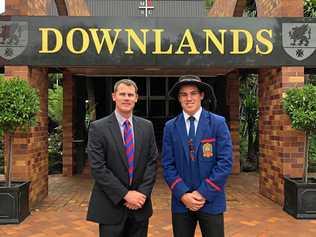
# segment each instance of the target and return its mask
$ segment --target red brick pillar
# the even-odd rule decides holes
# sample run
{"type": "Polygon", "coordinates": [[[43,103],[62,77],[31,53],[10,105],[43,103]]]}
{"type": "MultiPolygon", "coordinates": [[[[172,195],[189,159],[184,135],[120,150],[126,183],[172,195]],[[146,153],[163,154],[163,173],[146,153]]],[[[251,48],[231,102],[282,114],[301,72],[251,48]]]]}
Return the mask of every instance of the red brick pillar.
{"type": "Polygon", "coordinates": [[[237,174],[240,173],[240,140],[239,131],[240,123],[239,104],[240,106],[239,91],[240,87],[239,76],[237,72],[229,73],[226,77],[227,81],[226,86],[226,95],[227,107],[229,115],[229,127],[230,127],[233,146],[233,174],[237,174]]]}
{"type": "MultiPolygon", "coordinates": [[[[284,67],[272,69],[261,69],[259,73],[259,139],[260,145],[259,149],[260,155],[260,165],[259,188],[261,194],[275,201],[282,205],[284,200],[283,187],[284,184],[283,179],[284,175],[289,175],[293,177],[302,175],[303,171],[304,143],[304,134],[296,130],[292,129],[288,118],[283,110],[281,102],[284,91],[289,88],[297,86],[302,86],[304,83],[304,68],[300,67],[284,67]]],[[[258,16],[263,17],[272,17],[303,16],[303,0],[256,0],[258,16]]]]}
{"type": "MultiPolygon", "coordinates": [[[[232,173],[236,174],[240,173],[240,142],[239,129],[240,125],[239,104],[239,89],[240,85],[237,72],[233,72],[226,76],[227,83],[226,84],[226,97],[227,107],[229,119],[229,125],[230,127],[233,146],[233,168],[232,173]]],[[[210,10],[207,16],[216,17],[225,17],[240,16],[242,15],[243,9],[246,4],[246,0],[233,0],[229,1],[225,0],[216,0],[213,6],[210,10]]]]}
{"type": "Polygon", "coordinates": [[[303,16],[303,14],[304,0],[255,0],[256,2],[257,12],[257,16],[260,17],[291,17],[298,16],[296,17],[303,16]]]}
{"type": "MultiPolygon", "coordinates": [[[[47,106],[48,87],[47,70],[43,69],[35,69],[25,66],[14,67],[5,67],[5,77],[19,76],[27,80],[33,87],[37,88],[40,94],[41,107],[41,111],[38,115],[38,125],[27,134],[20,133],[16,133],[15,138],[14,146],[15,158],[14,156],[13,175],[14,179],[19,180],[31,180],[30,197],[30,204],[32,206],[47,196],[48,190],[48,123],[47,106]]],[[[5,2],[5,15],[15,15],[30,16],[47,15],[49,7],[52,1],[48,0],[27,1],[23,0],[11,0],[5,2]]]]}
{"type": "Polygon", "coordinates": [[[74,146],[73,142],[74,136],[74,125],[73,121],[74,113],[74,97],[75,93],[74,89],[74,81],[72,77],[72,74],[68,72],[64,72],[63,84],[64,88],[63,95],[64,98],[63,103],[63,176],[72,176],[74,173],[74,166],[75,168],[74,159],[74,146]]]}
{"type": "MultiPolygon", "coordinates": [[[[18,76],[28,81],[32,87],[36,88],[40,97],[40,111],[37,116],[37,126],[26,133],[20,132],[16,132],[14,136],[13,155],[13,180],[27,181],[31,181],[30,192],[30,204],[32,206],[47,196],[48,192],[48,116],[48,112],[47,108],[48,104],[48,85],[47,70],[43,69],[34,69],[24,66],[12,67],[14,66],[5,66],[5,77],[9,79],[13,77],[18,76]]],[[[8,143],[6,138],[5,140],[5,158],[7,161],[8,153],[8,143]]]]}
{"type": "Polygon", "coordinates": [[[283,176],[288,175],[295,177],[301,176],[303,172],[304,150],[304,134],[291,128],[290,122],[282,107],[282,94],[286,89],[292,87],[304,85],[304,69],[300,67],[281,67],[283,68],[260,70],[259,77],[259,117],[260,149],[260,180],[259,185],[260,193],[282,205],[283,201],[283,176]]]}
{"type": "Polygon", "coordinates": [[[6,5],[6,9],[5,14],[8,15],[21,15],[23,16],[28,15],[30,16],[47,15],[48,11],[48,10],[51,6],[52,2],[52,0],[35,0],[37,1],[29,0],[7,0],[5,4],[6,5]]]}
{"type": "Polygon", "coordinates": [[[232,17],[234,14],[235,7],[238,1],[239,0],[229,0],[231,1],[223,0],[216,0],[213,5],[211,9],[209,11],[208,16],[217,17],[232,17]]]}

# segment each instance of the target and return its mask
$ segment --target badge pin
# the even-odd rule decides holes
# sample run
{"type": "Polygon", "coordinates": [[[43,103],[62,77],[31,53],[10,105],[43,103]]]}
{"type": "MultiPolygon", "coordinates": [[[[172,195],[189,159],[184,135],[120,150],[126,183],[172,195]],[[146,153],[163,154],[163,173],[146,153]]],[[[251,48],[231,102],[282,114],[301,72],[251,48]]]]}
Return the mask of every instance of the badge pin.
{"type": "Polygon", "coordinates": [[[203,157],[208,158],[209,158],[213,156],[213,148],[211,143],[204,143],[203,146],[203,157]]]}

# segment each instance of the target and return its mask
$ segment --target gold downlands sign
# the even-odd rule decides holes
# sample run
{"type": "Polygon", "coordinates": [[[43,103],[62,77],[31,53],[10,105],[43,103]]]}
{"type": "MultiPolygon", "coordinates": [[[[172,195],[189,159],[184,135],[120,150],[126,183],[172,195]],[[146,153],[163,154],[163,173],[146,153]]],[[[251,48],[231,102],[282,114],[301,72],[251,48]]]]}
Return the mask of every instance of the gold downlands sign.
{"type": "Polygon", "coordinates": [[[41,46],[38,53],[43,54],[56,54],[61,51],[66,49],[73,54],[85,54],[89,50],[91,45],[96,54],[106,54],[111,55],[115,49],[118,41],[120,39],[127,43],[125,49],[121,52],[122,54],[131,55],[138,51],[142,54],[163,55],[181,55],[185,54],[190,55],[212,55],[216,49],[218,55],[244,55],[250,53],[254,53],[257,55],[268,55],[272,53],[273,49],[273,29],[265,28],[260,29],[254,33],[252,33],[246,29],[237,29],[239,28],[213,30],[211,29],[202,29],[202,33],[204,40],[203,44],[197,43],[201,40],[196,40],[196,35],[190,29],[186,29],[181,33],[178,41],[173,43],[166,44],[164,38],[165,29],[151,29],[143,28],[136,30],[129,28],[122,29],[118,28],[113,29],[105,28],[71,28],[65,34],[57,28],[51,27],[42,27],[38,29],[41,35],[41,46]],[[148,37],[153,37],[153,50],[148,51],[148,37]],[[230,40],[226,40],[229,36],[230,40]]]}

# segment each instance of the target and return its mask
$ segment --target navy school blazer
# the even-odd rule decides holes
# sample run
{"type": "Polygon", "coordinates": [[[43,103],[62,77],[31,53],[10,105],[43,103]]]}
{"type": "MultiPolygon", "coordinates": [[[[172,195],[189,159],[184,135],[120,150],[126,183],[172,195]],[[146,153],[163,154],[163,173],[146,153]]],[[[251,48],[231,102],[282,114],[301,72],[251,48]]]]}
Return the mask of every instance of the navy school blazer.
{"type": "MultiPolygon", "coordinates": [[[[232,165],[232,145],[230,133],[225,121],[225,118],[214,114],[203,109],[198,124],[194,146],[194,155],[198,161],[200,184],[196,190],[206,198],[206,203],[199,211],[212,214],[223,213],[226,209],[225,186],[227,178],[231,173],[232,165]]],[[[180,200],[183,194],[193,191],[190,185],[190,156],[187,133],[183,113],[165,123],[163,141],[162,163],[164,171],[164,177],[168,185],[172,192],[172,212],[177,213],[186,213],[188,210],[180,200]]]]}

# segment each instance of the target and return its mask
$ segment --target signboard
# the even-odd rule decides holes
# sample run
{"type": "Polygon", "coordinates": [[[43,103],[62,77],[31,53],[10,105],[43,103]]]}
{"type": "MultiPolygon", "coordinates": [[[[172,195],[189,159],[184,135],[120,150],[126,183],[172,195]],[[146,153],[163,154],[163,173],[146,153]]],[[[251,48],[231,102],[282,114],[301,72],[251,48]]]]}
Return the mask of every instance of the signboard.
{"type": "Polygon", "coordinates": [[[0,64],[5,65],[66,66],[98,66],[109,65],[114,66],[125,65],[175,67],[185,66],[196,67],[240,67],[299,66],[316,67],[316,18],[213,18],[209,17],[201,18],[158,18],[128,17],[124,19],[115,17],[0,17],[0,64]]]}

